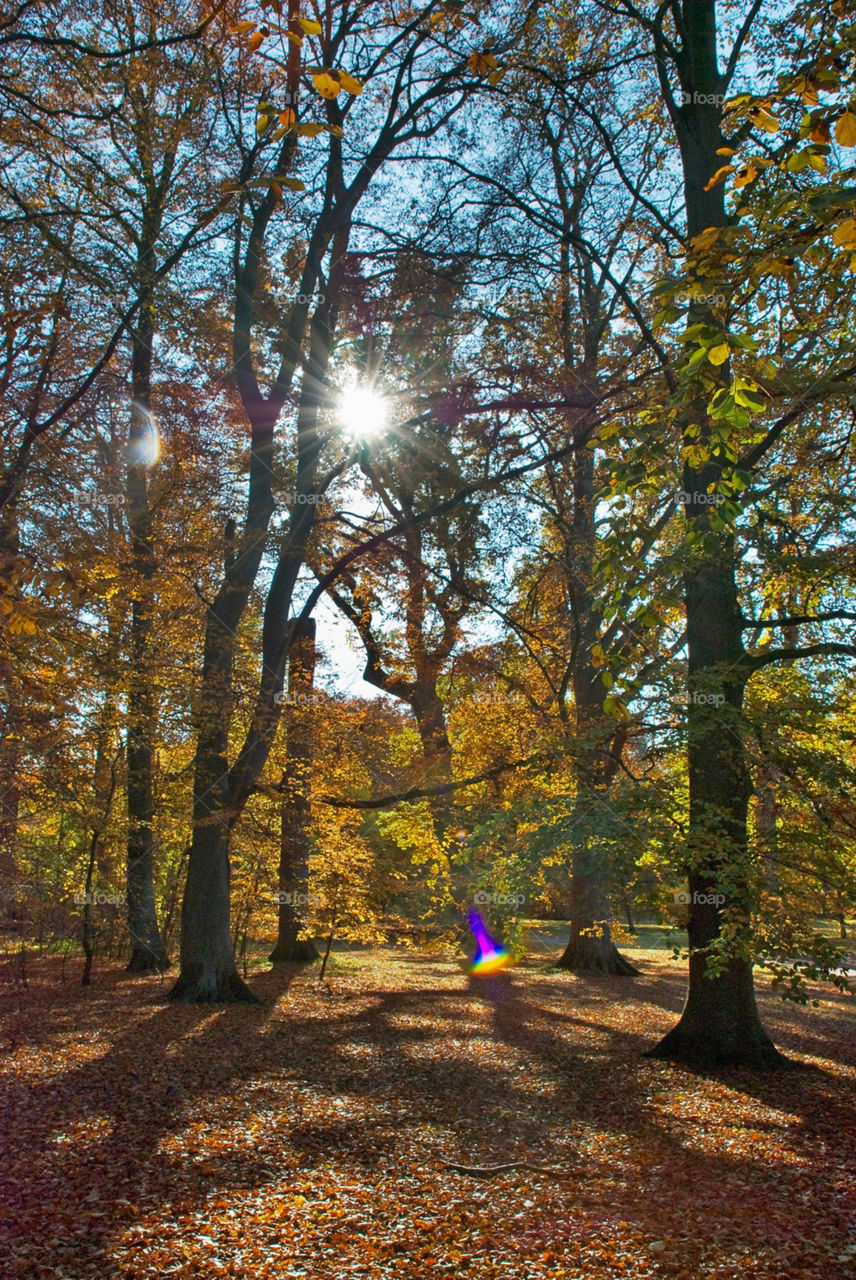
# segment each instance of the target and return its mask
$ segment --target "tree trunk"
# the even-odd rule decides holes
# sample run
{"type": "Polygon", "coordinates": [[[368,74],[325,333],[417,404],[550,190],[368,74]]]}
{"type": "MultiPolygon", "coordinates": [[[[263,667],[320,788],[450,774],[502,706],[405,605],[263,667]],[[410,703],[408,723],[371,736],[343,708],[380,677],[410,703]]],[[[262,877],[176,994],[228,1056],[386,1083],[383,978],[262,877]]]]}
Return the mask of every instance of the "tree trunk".
{"type": "Polygon", "coordinates": [[[622,901],[629,931],[632,935],[636,933],[635,925],[632,914],[631,903],[626,888],[622,887],[622,901]]]}
{"type": "Polygon", "coordinates": [[[182,910],[181,965],[180,975],[170,994],[170,999],[189,1003],[236,1002],[257,1003],[256,998],[239,975],[235,960],[230,927],[229,859],[228,854],[229,835],[228,826],[209,814],[209,822],[195,826],[182,910]]]}
{"type": "Polygon", "coordinates": [[[308,618],[296,629],[289,656],[288,699],[286,718],[286,766],[282,777],[281,838],[279,873],[278,933],[275,947],[270,956],[272,963],[306,962],[321,958],[311,938],[299,937],[304,927],[304,914],[300,899],[308,897],[310,844],[309,827],[311,811],[310,795],[313,747],[312,740],[312,693],[316,658],[315,639],[316,627],[314,619],[308,618]]]}
{"type": "Polygon", "coordinates": [[[129,971],[139,973],[164,970],[169,962],[157,922],[154,880],[154,775],[156,708],[151,672],[152,601],[155,560],[152,545],[152,521],[148,487],[148,468],[156,461],[157,437],[151,414],[154,297],[152,279],[155,266],[155,248],[160,220],[156,209],[146,208],[140,245],[140,308],[133,336],[132,359],[132,398],[126,481],[126,512],[130,533],[133,582],[127,703],[127,802],[128,824],[127,863],[127,894],[130,949],[129,971]]]}
{"type": "MultiPolygon", "coordinates": [[[[690,897],[688,935],[690,956],[688,997],[678,1024],[649,1055],[701,1068],[735,1065],[769,1068],[784,1062],[761,1025],[755,1002],[751,954],[751,909],[747,822],[751,784],[745,754],[741,713],[746,675],[732,533],[712,531],[707,498],[724,471],[720,455],[712,453],[697,466],[685,464],[683,476],[686,524],[697,540],[687,554],[684,584],[687,630],[689,700],[688,711],[689,828],[687,858],[690,897]],[[730,937],[722,946],[720,906],[729,913],[730,937]],[[707,963],[714,956],[721,971],[712,974],[707,963]]],[[[721,162],[715,150],[726,144],[721,131],[722,109],[714,104],[727,86],[717,67],[716,0],[686,0],[683,42],[673,55],[686,105],[671,107],[681,153],[689,240],[708,228],[727,226],[722,184],[704,189],[721,162]]],[[[687,446],[710,444],[711,432],[706,406],[710,392],[701,391],[686,404],[687,446]]],[[[692,307],[689,324],[713,320],[706,305],[692,307]]],[[[669,56],[661,41],[660,81],[665,82],[669,56]]],[[[731,377],[726,363],[720,374],[724,385],[731,377]]]]}
{"type": "Polygon", "coordinates": [[[570,588],[574,603],[573,655],[571,676],[574,695],[576,740],[573,760],[577,793],[574,812],[574,846],[571,874],[571,936],[557,966],[568,970],[635,977],[639,971],[624,958],[613,943],[608,923],[611,913],[606,887],[607,867],[600,845],[598,817],[605,813],[609,817],[608,794],[617,766],[617,756],[610,749],[615,727],[604,714],[603,703],[607,693],[592,655],[599,636],[592,589],[596,535],[594,516],[594,454],[580,443],[573,456],[573,518],[566,549],[570,588]]]}
{"type": "MultiPolygon", "coordinates": [[[[0,672],[4,685],[4,701],[2,729],[0,736],[0,902],[9,903],[2,913],[14,918],[17,910],[13,905],[14,888],[18,880],[18,860],[17,853],[20,799],[19,772],[21,723],[19,689],[13,662],[4,658],[0,664],[0,672]]],[[[17,577],[19,549],[19,537],[16,502],[17,490],[10,490],[6,503],[0,511],[0,582],[14,584],[17,577]]]]}
{"type": "Polygon", "coordinates": [[[678,1024],[645,1056],[679,1062],[696,1069],[707,1069],[725,1066],[747,1066],[767,1069],[783,1065],[786,1061],[775,1047],[761,1024],[756,1005],[751,958],[732,958],[717,977],[708,976],[705,946],[719,935],[718,907],[697,900],[709,897],[713,891],[706,876],[690,875],[689,881],[691,901],[688,928],[690,938],[689,987],[687,999],[678,1024]]]}
{"type": "MultiPolygon", "coordinates": [[[[202,683],[200,695],[194,781],[193,827],[182,910],[179,978],[170,993],[170,999],[192,1002],[255,1002],[255,997],[237,973],[230,926],[230,882],[229,845],[232,815],[227,748],[232,699],[232,676],[237,628],[250,588],[240,588],[232,581],[232,561],[227,537],[227,573],[216,600],[207,612],[202,683]]],[[[254,582],[257,563],[242,570],[254,582]]]]}
{"type": "Polygon", "coordinates": [[[556,966],[574,971],[623,976],[636,976],[639,972],[618,950],[611,938],[609,900],[603,884],[605,872],[602,858],[595,847],[596,833],[591,830],[592,809],[591,796],[584,792],[575,803],[575,816],[580,820],[574,824],[576,846],[573,853],[570,939],[556,966]]]}

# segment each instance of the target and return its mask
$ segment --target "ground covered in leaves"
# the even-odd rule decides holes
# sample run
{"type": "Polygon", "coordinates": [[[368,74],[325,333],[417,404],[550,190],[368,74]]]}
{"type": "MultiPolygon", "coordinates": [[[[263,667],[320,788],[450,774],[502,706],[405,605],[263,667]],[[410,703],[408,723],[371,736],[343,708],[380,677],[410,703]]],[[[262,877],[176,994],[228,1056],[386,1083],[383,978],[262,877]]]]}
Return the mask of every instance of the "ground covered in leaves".
{"type": "Polygon", "coordinates": [[[456,1276],[511,1280],[715,1277],[719,1280],[843,1280],[856,1274],[856,1043],[852,1003],[838,997],[796,1011],[762,992],[762,1014],[775,1039],[804,1069],[767,1077],[740,1071],[705,1078],[640,1056],[673,1022],[683,1000],[684,972],[666,958],[631,952],[645,969],[640,979],[579,978],[532,965],[490,979],[474,980],[451,961],[388,950],[338,957],[330,980],[319,986],[317,967],[251,976],[260,1007],[189,1007],[164,1004],[167,984],[102,968],[95,986],[84,990],[47,962],[32,969],[28,991],[6,987],[0,994],[3,1153],[0,1162],[0,1277],[33,1280],[145,1280],[151,1277],[338,1280],[456,1276]],[[513,1161],[541,1166],[484,1177],[453,1171],[443,1162],[482,1166],[513,1161]]]}

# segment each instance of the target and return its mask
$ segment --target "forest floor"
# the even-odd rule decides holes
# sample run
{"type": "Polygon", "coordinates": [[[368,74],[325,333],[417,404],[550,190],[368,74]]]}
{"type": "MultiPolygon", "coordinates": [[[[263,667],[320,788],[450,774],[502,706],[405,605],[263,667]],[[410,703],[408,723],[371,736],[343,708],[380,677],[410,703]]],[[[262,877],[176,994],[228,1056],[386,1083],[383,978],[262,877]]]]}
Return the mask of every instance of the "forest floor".
{"type": "Polygon", "coordinates": [[[852,1280],[856,1270],[856,1044],[852,1000],[822,993],[819,1007],[795,1008],[778,1002],[760,977],[762,1015],[775,1040],[804,1069],[767,1076],[737,1070],[704,1077],[641,1056],[675,1020],[684,995],[684,968],[652,951],[630,953],[645,969],[640,978],[580,978],[528,964],[490,979],[473,979],[451,960],[387,949],[337,956],[322,985],[316,967],[249,974],[262,1005],[205,1008],[165,1004],[168,980],[130,978],[116,965],[100,968],[90,989],[79,987],[79,964],[36,963],[27,988],[0,989],[2,1159],[0,1163],[0,1276],[5,1280],[146,1280],[164,1277],[331,1280],[474,1278],[489,1280],[606,1279],[852,1280]],[[514,1161],[531,1164],[488,1177],[452,1170],[443,1162],[482,1166],[514,1161]]]}

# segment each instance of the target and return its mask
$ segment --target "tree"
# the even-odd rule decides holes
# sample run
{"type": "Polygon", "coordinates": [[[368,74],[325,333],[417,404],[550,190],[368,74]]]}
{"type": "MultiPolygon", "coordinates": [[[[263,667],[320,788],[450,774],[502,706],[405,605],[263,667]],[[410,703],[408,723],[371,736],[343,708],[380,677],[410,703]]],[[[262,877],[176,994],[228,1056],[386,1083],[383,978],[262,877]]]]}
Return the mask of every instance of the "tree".
{"type": "Polygon", "coordinates": [[[302,902],[308,902],[309,884],[311,789],[313,750],[313,679],[316,661],[315,619],[306,619],[296,625],[296,634],[290,647],[288,666],[288,694],[285,717],[286,735],[286,762],[281,781],[281,840],[278,885],[279,895],[277,940],[270,958],[272,962],[303,962],[320,958],[311,938],[302,937],[305,912],[300,910],[302,902]]]}
{"type": "MultiPolygon", "coordinates": [[[[320,422],[355,211],[378,170],[399,147],[436,134],[455,115],[478,84],[480,64],[471,66],[472,51],[460,48],[456,27],[449,36],[433,34],[422,12],[410,17],[393,33],[373,25],[379,16],[371,4],[349,13],[327,7],[322,24],[301,25],[296,3],[289,6],[291,51],[285,63],[284,85],[290,101],[270,139],[277,144],[273,166],[259,180],[265,193],[256,198],[250,185],[250,163],[241,175],[242,205],[251,226],[245,239],[238,225],[233,335],[234,384],[251,429],[247,500],[241,528],[226,535],[223,578],[207,610],[195,764],[194,823],[182,917],[181,972],[171,996],[185,1001],[246,1000],[252,996],[235,969],[229,925],[229,835],[254,788],[269,752],[279,718],[278,698],[293,632],[288,625],[294,591],[310,545],[317,501],[347,460],[343,459],[325,474],[320,470],[325,441],[320,422]],[[323,67],[336,67],[348,48],[362,44],[366,67],[388,96],[378,121],[368,112],[363,136],[356,135],[352,120],[363,85],[348,70],[311,72],[313,86],[327,102],[326,119],[309,133],[326,132],[328,150],[318,173],[320,201],[310,219],[297,300],[276,328],[281,359],[262,375],[254,343],[262,340],[264,311],[259,302],[267,240],[284,185],[303,182],[292,178],[301,126],[296,111],[302,69],[295,50],[316,33],[323,67]],[[273,479],[277,427],[300,363],[305,363],[296,418],[296,444],[293,458],[294,498],[265,601],[259,686],[244,744],[230,767],[228,747],[236,635],[256,579],[275,502],[273,479]],[[341,134],[347,126],[360,152],[346,170],[341,134]],[[312,296],[319,284],[324,290],[312,313],[306,350],[302,350],[312,296]],[[336,102],[343,89],[350,95],[346,111],[336,102]]],[[[256,122],[256,133],[266,134],[274,120],[263,107],[256,122]]],[[[303,608],[310,611],[321,585],[303,608]]]]}

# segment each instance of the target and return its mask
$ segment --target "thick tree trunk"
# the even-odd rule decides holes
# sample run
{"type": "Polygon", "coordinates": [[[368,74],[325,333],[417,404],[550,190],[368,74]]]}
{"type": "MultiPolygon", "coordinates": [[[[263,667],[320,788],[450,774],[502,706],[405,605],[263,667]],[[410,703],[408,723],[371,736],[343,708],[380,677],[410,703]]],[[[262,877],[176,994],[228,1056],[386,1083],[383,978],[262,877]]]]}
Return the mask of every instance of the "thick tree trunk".
{"type": "Polygon", "coordinates": [[[169,998],[186,1002],[252,1002],[256,999],[239,976],[235,962],[230,923],[230,884],[229,841],[234,812],[231,806],[227,749],[232,699],[232,673],[237,627],[248,593],[233,584],[228,568],[225,581],[207,615],[194,780],[193,828],[182,909],[179,977],[169,998]]]}
{"type": "Polygon", "coordinates": [[[569,941],[557,965],[568,970],[623,976],[636,976],[639,972],[618,950],[612,940],[609,926],[610,908],[608,896],[603,886],[604,869],[601,858],[592,844],[594,837],[589,828],[591,809],[579,800],[576,808],[581,821],[575,824],[577,844],[573,854],[571,909],[571,928],[569,941]]]}
{"type": "Polygon", "coordinates": [[[312,713],[312,694],[316,656],[314,619],[307,619],[296,629],[289,656],[288,697],[286,718],[286,766],[282,777],[281,838],[279,877],[278,931],[276,944],[270,956],[272,963],[307,962],[321,958],[312,939],[300,936],[304,929],[304,913],[301,900],[308,898],[310,844],[309,827],[311,812],[310,790],[313,754],[312,713]]]}
{"type": "Polygon", "coordinates": [[[740,717],[743,693],[742,644],[735,578],[731,562],[710,563],[685,576],[689,662],[688,751],[690,802],[689,829],[689,907],[687,927],[690,956],[688,997],[678,1025],[655,1047],[650,1056],[682,1062],[695,1068],[741,1065],[767,1068],[784,1062],[762,1027],[755,1003],[751,956],[747,821],[751,785],[745,755],[740,717]],[[721,940],[721,909],[727,909],[738,924],[738,934],[730,940],[724,965],[715,976],[708,974],[708,962],[721,940]],[[711,701],[710,688],[715,683],[721,705],[711,701]]]}
{"type": "MultiPolygon", "coordinates": [[[[429,788],[449,785],[453,779],[451,746],[448,736],[444,707],[436,686],[438,672],[432,668],[429,672],[419,672],[412,692],[411,705],[417,724],[423,751],[423,785],[429,788]]],[[[439,842],[443,842],[454,817],[452,796],[450,792],[430,797],[430,803],[433,825],[439,842]]]]}
{"type": "MultiPolygon", "coordinates": [[[[742,705],[746,673],[735,568],[734,535],[712,531],[708,498],[723,474],[722,455],[712,449],[707,459],[696,466],[686,462],[683,475],[686,526],[695,536],[684,574],[687,633],[689,698],[688,715],[689,829],[687,856],[690,895],[688,937],[690,956],[688,998],[678,1023],[650,1054],[699,1068],[733,1065],[767,1068],[784,1063],[760,1023],[755,1001],[751,956],[751,907],[747,822],[751,786],[743,742],[742,705]],[[721,908],[730,915],[731,931],[726,944],[722,941],[721,908]],[[715,976],[708,963],[712,957],[718,961],[715,976]]],[[[717,97],[727,88],[717,66],[716,0],[686,0],[683,43],[675,58],[686,104],[672,110],[683,163],[688,238],[696,237],[707,228],[727,226],[722,184],[704,189],[720,162],[715,149],[724,145],[717,97]]],[[[707,390],[686,405],[687,445],[705,447],[711,440],[707,390]]],[[[690,322],[712,322],[704,304],[692,310],[690,322]]],[[[662,48],[661,78],[665,80],[668,57],[662,48]]],[[[720,371],[724,383],[730,377],[727,365],[720,371]]]]}
{"type": "Polygon", "coordinates": [[[229,859],[228,852],[229,835],[228,826],[209,815],[210,821],[195,827],[182,911],[181,964],[180,976],[170,993],[170,999],[190,1003],[210,1003],[258,1002],[239,974],[235,961],[230,925],[229,859]]]}
{"type": "MultiPolygon", "coordinates": [[[[706,971],[706,955],[699,950],[690,956],[690,979],[687,1000],[679,1022],[646,1056],[678,1062],[696,1069],[707,1069],[725,1066],[747,1066],[766,1069],[785,1065],[787,1061],[777,1050],[761,1024],[756,1004],[751,960],[733,958],[717,977],[708,977],[706,971]]],[[[700,877],[690,877],[690,885],[705,883],[700,877]]]]}

